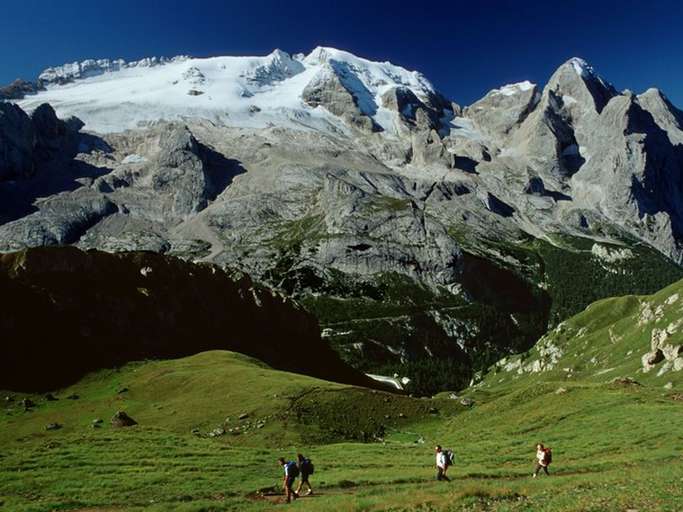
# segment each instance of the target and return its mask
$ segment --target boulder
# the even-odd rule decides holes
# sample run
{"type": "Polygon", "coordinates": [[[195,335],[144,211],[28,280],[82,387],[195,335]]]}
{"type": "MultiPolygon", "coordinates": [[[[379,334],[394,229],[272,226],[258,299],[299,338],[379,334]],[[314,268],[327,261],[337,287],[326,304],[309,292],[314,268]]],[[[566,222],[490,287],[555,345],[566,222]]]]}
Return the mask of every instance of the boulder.
{"type": "Polygon", "coordinates": [[[54,430],[58,430],[62,428],[62,425],[58,423],[50,423],[45,426],[45,430],[49,431],[54,430]]]}
{"type": "Polygon", "coordinates": [[[139,424],[124,411],[119,411],[111,418],[111,423],[113,427],[120,428],[133,426],[139,424]]]}

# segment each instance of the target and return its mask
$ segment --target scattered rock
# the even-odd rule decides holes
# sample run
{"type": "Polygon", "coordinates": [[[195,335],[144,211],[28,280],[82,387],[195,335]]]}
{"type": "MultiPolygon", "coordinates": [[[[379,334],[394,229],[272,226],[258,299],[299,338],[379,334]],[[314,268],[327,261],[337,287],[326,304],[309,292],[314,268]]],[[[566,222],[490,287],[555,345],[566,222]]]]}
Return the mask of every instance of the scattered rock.
{"type": "Polygon", "coordinates": [[[4,401],[7,403],[15,402],[14,401],[14,397],[10,395],[8,395],[4,397],[4,401]]]}
{"type": "Polygon", "coordinates": [[[673,384],[672,382],[668,382],[662,387],[667,390],[671,390],[673,388],[673,384]]]}
{"type": "Polygon", "coordinates": [[[191,431],[192,434],[198,436],[200,435],[200,429],[195,427],[196,428],[192,428],[191,431]]]}
{"type": "Polygon", "coordinates": [[[67,395],[67,399],[72,400],[77,400],[81,397],[79,395],[74,393],[68,396],[67,395]]]}
{"type": "Polygon", "coordinates": [[[682,401],[683,403],[683,394],[679,394],[681,393],[672,395],[672,399],[676,401],[682,401]]]}
{"type": "Polygon", "coordinates": [[[49,431],[54,430],[58,430],[62,428],[62,425],[58,423],[50,423],[45,426],[45,430],[49,431]]]}
{"type": "Polygon", "coordinates": [[[261,429],[261,428],[265,427],[265,423],[258,423],[256,426],[257,429],[261,429]]]}
{"type": "Polygon", "coordinates": [[[449,395],[449,399],[458,400],[459,398],[459,396],[455,393],[450,393],[449,395]]]}
{"type": "Polygon", "coordinates": [[[117,391],[117,394],[123,394],[128,392],[130,388],[124,387],[117,391]]]}
{"type": "Polygon", "coordinates": [[[675,371],[679,371],[683,370],[683,357],[677,357],[677,358],[673,360],[673,370],[675,371]]]}
{"type": "Polygon", "coordinates": [[[429,411],[429,414],[437,415],[439,414],[439,410],[435,407],[430,407],[428,413],[429,411]]]}
{"type": "Polygon", "coordinates": [[[217,428],[208,433],[208,437],[219,437],[225,435],[226,431],[222,428],[221,427],[217,428]]]}
{"type": "Polygon", "coordinates": [[[48,401],[57,401],[58,399],[51,393],[47,393],[45,396],[45,400],[48,401]]]}
{"type": "Polygon", "coordinates": [[[563,387],[559,387],[555,392],[556,395],[567,393],[568,390],[567,389],[563,387]]]}
{"type": "Polygon", "coordinates": [[[101,418],[97,418],[91,421],[91,428],[95,429],[100,428],[101,428],[103,421],[101,418]]]}
{"type": "Polygon", "coordinates": [[[406,415],[405,414],[401,412],[401,413],[398,414],[398,417],[401,418],[406,418],[406,415]]]}
{"type": "Polygon", "coordinates": [[[641,384],[632,378],[630,377],[618,377],[610,381],[614,384],[622,385],[627,386],[641,386],[641,384]]]}
{"type": "Polygon", "coordinates": [[[112,426],[119,428],[124,427],[128,427],[132,426],[137,425],[137,422],[129,416],[123,411],[119,411],[112,417],[111,422],[112,426]]]}
{"type": "Polygon", "coordinates": [[[36,405],[35,404],[31,399],[26,398],[21,401],[21,405],[23,406],[25,410],[28,410],[36,405]]]}
{"type": "Polygon", "coordinates": [[[460,399],[460,404],[464,406],[469,407],[473,406],[475,402],[471,399],[466,397],[464,397],[460,399]]]}
{"type": "Polygon", "coordinates": [[[249,416],[249,414],[247,413],[243,413],[239,415],[238,419],[241,420],[247,419],[249,416]]]}

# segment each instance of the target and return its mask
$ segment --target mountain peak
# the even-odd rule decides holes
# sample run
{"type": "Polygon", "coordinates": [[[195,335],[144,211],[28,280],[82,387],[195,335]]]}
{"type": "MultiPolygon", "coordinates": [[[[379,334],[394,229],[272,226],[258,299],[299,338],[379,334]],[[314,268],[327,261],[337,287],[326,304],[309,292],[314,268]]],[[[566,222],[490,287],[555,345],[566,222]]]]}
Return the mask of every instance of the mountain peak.
{"type": "Polygon", "coordinates": [[[568,65],[572,67],[577,74],[583,78],[595,77],[597,75],[594,69],[587,61],[582,58],[578,57],[572,57],[563,65],[568,65]]]}
{"type": "Polygon", "coordinates": [[[595,110],[599,113],[611,98],[619,94],[617,90],[608,82],[603,79],[588,62],[579,57],[573,57],[561,65],[551,77],[546,88],[561,96],[568,98],[571,103],[590,101],[594,104],[595,110]]]}

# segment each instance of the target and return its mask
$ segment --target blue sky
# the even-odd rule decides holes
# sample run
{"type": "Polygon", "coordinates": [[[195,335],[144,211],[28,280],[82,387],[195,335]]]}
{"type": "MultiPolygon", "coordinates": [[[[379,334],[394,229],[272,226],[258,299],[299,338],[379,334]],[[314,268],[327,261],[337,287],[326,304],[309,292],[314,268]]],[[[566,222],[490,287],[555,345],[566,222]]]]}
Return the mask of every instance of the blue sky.
{"type": "Polygon", "coordinates": [[[0,83],[6,83],[17,77],[32,79],[45,67],[88,58],[117,58],[134,59],[155,55],[265,55],[276,47],[291,53],[306,52],[319,45],[337,47],[374,60],[386,60],[424,73],[444,94],[465,105],[473,101],[495,86],[527,79],[543,84],[557,66],[572,56],[582,56],[618,88],[640,92],[654,85],[663,90],[678,107],[683,107],[683,2],[664,0],[638,1],[511,1],[503,0],[414,2],[358,0],[279,1],[259,0],[226,1],[210,0],[118,0],[114,2],[75,0],[24,0],[20,2],[4,2],[0,10],[0,83]]]}

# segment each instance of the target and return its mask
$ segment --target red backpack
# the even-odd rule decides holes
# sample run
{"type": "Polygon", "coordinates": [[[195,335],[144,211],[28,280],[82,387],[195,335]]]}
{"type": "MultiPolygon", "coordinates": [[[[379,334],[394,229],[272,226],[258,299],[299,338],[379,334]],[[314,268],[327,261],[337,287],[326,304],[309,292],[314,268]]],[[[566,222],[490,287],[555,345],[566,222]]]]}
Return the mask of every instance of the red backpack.
{"type": "Polygon", "coordinates": [[[550,448],[544,448],[544,459],[543,459],[545,464],[548,465],[552,462],[552,452],[550,448]]]}

